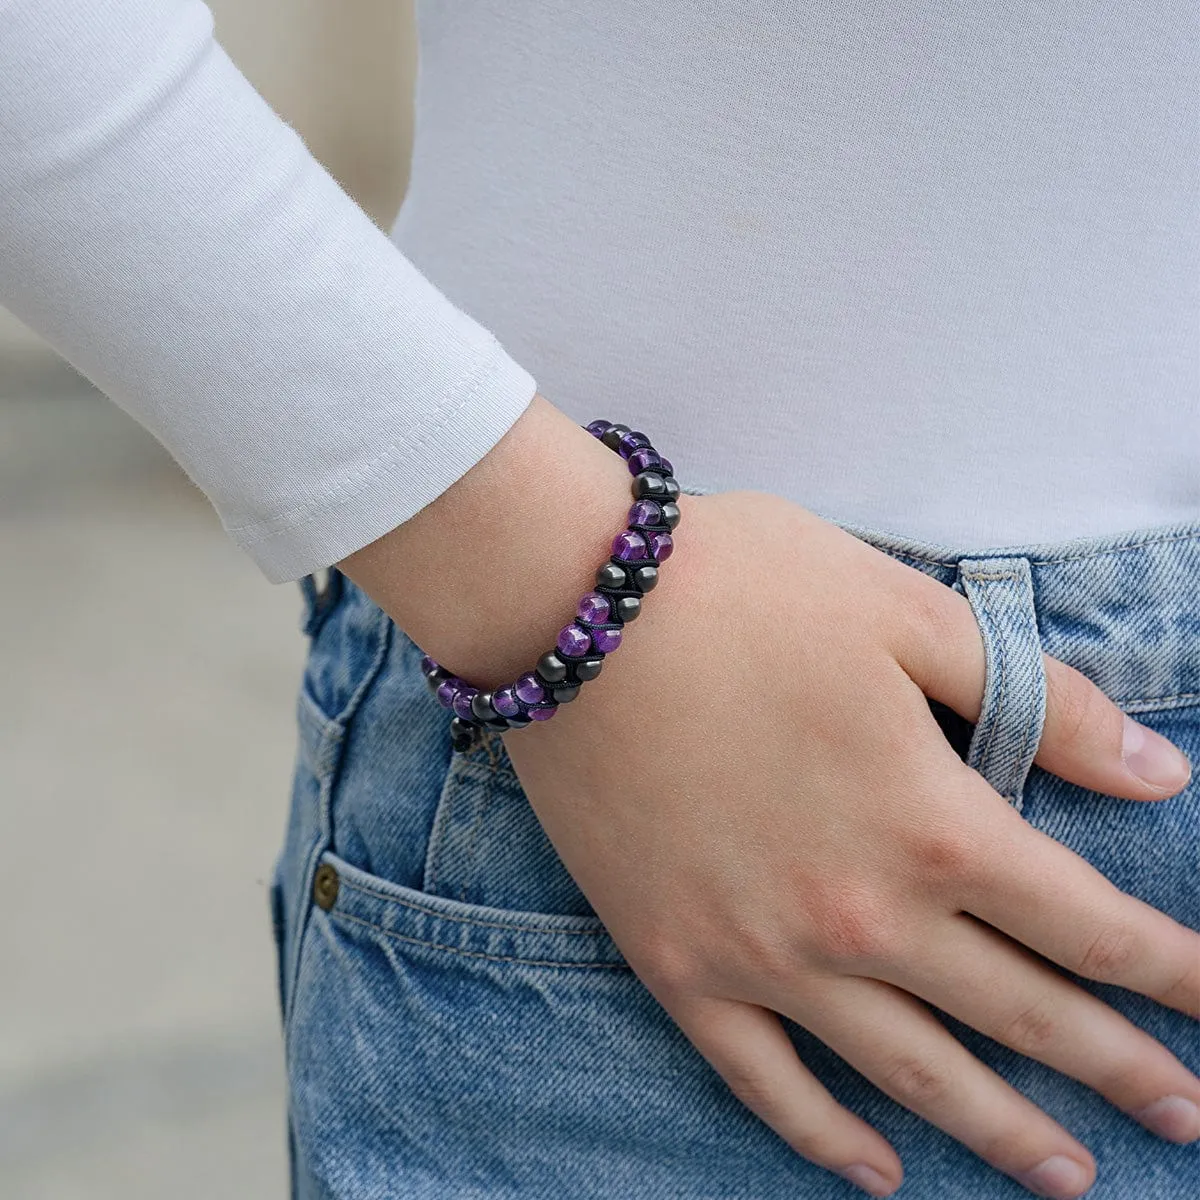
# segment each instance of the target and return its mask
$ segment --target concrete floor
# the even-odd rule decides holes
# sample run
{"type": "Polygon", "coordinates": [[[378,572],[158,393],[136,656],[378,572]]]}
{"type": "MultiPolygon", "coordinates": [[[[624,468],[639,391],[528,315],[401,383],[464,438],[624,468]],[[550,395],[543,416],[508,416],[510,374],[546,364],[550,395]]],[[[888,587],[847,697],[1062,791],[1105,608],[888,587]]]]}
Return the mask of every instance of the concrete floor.
{"type": "Polygon", "coordinates": [[[293,700],[303,654],[296,587],[272,587],[223,535],[210,508],[150,437],[61,367],[43,376],[9,370],[0,362],[0,810],[3,832],[0,880],[0,1195],[7,1200],[133,1200],[285,1195],[282,1075],[266,883],[280,839],[293,755],[293,700]]]}

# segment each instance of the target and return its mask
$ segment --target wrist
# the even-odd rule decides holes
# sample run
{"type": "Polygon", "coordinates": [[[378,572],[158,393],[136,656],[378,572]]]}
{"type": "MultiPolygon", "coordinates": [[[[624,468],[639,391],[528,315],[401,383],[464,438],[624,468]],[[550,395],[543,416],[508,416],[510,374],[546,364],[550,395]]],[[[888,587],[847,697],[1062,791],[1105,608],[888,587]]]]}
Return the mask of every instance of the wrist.
{"type": "Polygon", "coordinates": [[[340,568],[375,600],[420,647],[448,669],[484,688],[500,685],[529,670],[573,614],[580,595],[592,589],[597,567],[607,560],[613,536],[624,527],[631,502],[627,463],[538,395],[493,450],[442,495],[400,527],[340,563],[340,568]]]}

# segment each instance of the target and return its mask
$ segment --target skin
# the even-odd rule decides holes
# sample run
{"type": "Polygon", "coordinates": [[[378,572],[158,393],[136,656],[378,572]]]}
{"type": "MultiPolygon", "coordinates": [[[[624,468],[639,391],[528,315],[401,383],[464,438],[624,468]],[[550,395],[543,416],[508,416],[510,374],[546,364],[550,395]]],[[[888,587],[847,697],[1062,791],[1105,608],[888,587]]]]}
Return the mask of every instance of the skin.
{"type": "MultiPolygon", "coordinates": [[[[901,1185],[902,1165],[887,1141],[834,1100],[801,1063],[776,1013],[803,1025],[876,1085],[1039,1195],[1077,1197],[1095,1180],[1094,1158],[1071,1134],[972,1056],[930,1013],[926,1001],[1007,1045],[1081,1081],[1173,1142],[1200,1136],[1165,1096],[1200,1102],[1200,1081],[1164,1047],[1037,957],[1200,1017],[1200,936],[1114,886],[1080,857],[1033,829],[948,745],[925,700],[931,696],[976,721],[984,688],[984,648],[966,599],[784,499],[743,491],[682,498],[677,548],[652,596],[599,677],[547,724],[502,736],[520,780],[553,845],[641,980],[740,1099],[803,1156],[883,1196],[901,1185]]],[[[428,654],[481,686],[498,686],[530,668],[574,610],[631,504],[626,464],[540,396],[482,462],[406,524],[339,564],[428,654]]],[[[1161,759],[1156,786],[1134,775],[1121,754],[1128,719],[1082,674],[1047,656],[1048,712],[1036,763],[1076,784],[1132,801],[1159,802],[1187,786],[1191,768],[1177,749],[1145,730],[1161,759]]]]}

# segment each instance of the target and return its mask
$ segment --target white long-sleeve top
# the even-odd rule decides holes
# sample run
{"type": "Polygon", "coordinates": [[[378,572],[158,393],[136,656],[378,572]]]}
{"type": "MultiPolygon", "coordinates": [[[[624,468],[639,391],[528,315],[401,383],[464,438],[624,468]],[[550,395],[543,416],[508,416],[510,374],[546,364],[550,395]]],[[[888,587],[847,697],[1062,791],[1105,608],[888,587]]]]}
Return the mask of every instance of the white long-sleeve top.
{"type": "Polygon", "coordinates": [[[276,582],[328,565],[414,515],[491,449],[539,389],[581,423],[600,415],[644,428],[673,460],[683,484],[773,490],[828,516],[976,549],[1200,519],[1200,24],[1194,0],[1020,0],[1016,4],[787,0],[607,0],[423,0],[413,181],[390,238],[372,224],[226,57],[201,0],[0,0],[0,299],[160,438],[212,501],[230,533],[276,582]]]}

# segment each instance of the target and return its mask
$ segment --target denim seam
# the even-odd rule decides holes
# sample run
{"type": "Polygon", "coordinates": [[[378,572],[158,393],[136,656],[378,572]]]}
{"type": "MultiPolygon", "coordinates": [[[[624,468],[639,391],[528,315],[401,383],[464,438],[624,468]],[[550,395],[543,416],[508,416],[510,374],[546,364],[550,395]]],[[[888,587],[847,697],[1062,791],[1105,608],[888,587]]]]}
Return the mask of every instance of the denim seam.
{"type": "Polygon", "coordinates": [[[368,888],[340,875],[341,884],[347,889],[439,919],[449,920],[468,925],[499,929],[511,932],[523,932],[565,934],[575,936],[599,936],[608,933],[605,928],[570,930],[547,925],[515,925],[450,914],[368,888]]]}
{"type": "MultiPolygon", "coordinates": [[[[1000,722],[999,716],[1004,710],[1006,687],[1006,662],[1003,636],[995,636],[996,623],[989,597],[989,590],[985,588],[979,591],[978,597],[983,607],[992,632],[990,639],[997,661],[998,671],[997,690],[993,713],[989,713],[990,722],[984,744],[980,750],[979,758],[980,774],[986,774],[990,761],[990,753],[1000,722]]],[[[1014,579],[1013,574],[1001,575],[990,573],[978,573],[964,572],[964,577],[974,581],[987,578],[1014,579]]]]}
{"type": "Polygon", "coordinates": [[[632,971],[626,963],[580,963],[552,960],[540,960],[509,956],[492,955],[481,952],[468,950],[396,933],[369,922],[342,912],[333,912],[329,916],[360,925],[388,938],[464,956],[498,962],[506,962],[539,967],[575,969],[608,969],[632,971]]]}
{"type": "Polygon", "coordinates": [[[1131,709],[1152,710],[1150,706],[1171,707],[1186,707],[1200,703],[1200,692],[1191,692],[1161,697],[1138,697],[1115,699],[1113,703],[1123,708],[1131,709]]]}
{"type": "MultiPolygon", "coordinates": [[[[1069,555],[1052,559],[1040,559],[1033,555],[1021,555],[1029,558],[1031,567],[1055,565],[1088,559],[1114,555],[1140,549],[1149,546],[1200,539],[1200,535],[1193,532],[1136,541],[1125,545],[1094,550],[1074,555],[1069,555]]],[[[957,567],[960,560],[944,560],[931,556],[923,555],[918,550],[885,550],[895,557],[901,557],[935,566],[951,568],[957,567]]]]}
{"type": "Polygon", "coordinates": [[[468,888],[474,877],[476,846],[478,835],[491,804],[494,791],[495,771],[494,766],[486,775],[483,790],[483,795],[477,805],[465,852],[466,863],[465,877],[459,890],[458,900],[466,904],[468,888]]]}

